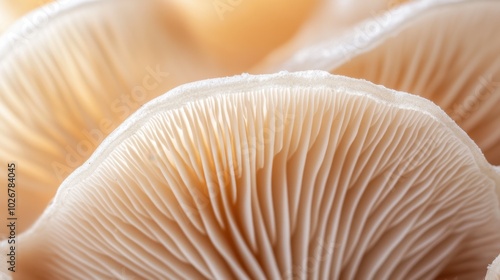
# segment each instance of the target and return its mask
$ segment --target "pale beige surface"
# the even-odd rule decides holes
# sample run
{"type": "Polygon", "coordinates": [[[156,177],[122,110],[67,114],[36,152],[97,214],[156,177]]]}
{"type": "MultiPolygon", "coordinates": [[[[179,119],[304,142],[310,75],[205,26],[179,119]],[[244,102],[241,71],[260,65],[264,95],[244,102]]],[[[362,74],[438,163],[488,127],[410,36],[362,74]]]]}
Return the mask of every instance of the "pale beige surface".
{"type": "Polygon", "coordinates": [[[176,89],[150,103],[129,119],[102,144],[88,162],[69,177],[61,187],[53,204],[35,226],[19,238],[19,279],[128,278],[149,279],[183,278],[242,279],[273,279],[298,277],[312,279],[400,279],[445,278],[476,279],[485,276],[486,266],[500,251],[500,212],[497,192],[500,176],[486,161],[475,144],[439,108],[428,101],[408,94],[394,92],[364,81],[332,76],[322,72],[254,77],[245,76],[191,84],[176,89]]]}
{"type": "MultiPolygon", "coordinates": [[[[441,128],[455,125],[428,102],[423,108],[410,104],[417,100],[397,95],[374,105],[363,97],[329,98],[326,89],[268,90],[272,101],[246,84],[251,78],[240,83],[249,97],[216,98],[179,109],[145,128],[143,136],[127,135],[128,143],[94,167],[105,171],[73,179],[75,187],[51,211],[59,214],[41,221],[53,226],[40,226],[22,238],[20,268],[29,275],[18,274],[20,279],[90,277],[135,278],[181,277],[300,277],[313,278],[392,277],[410,279],[426,276],[481,278],[498,252],[498,204],[493,193],[500,193],[497,177],[467,136],[455,128],[451,132],[441,128]],[[222,183],[233,188],[221,193],[207,188],[222,183]],[[331,101],[343,117],[336,119],[327,109],[331,101]],[[333,148],[327,147],[333,132],[342,132],[333,148]],[[218,237],[232,234],[230,244],[220,247],[218,237]],[[210,127],[201,134],[194,133],[200,124],[210,127]],[[413,213],[430,209],[436,210],[427,216],[413,213]],[[142,249],[148,250],[143,260],[136,259],[142,249]],[[389,159],[384,155],[390,147],[396,149],[389,159]],[[332,174],[324,170],[330,156],[332,174]],[[420,198],[438,201],[431,207],[420,198]],[[216,161],[232,155],[221,167],[216,161]],[[186,233],[187,228],[198,230],[193,236],[186,233]],[[95,252],[105,259],[96,264],[95,252]],[[146,173],[154,171],[165,172],[151,177],[146,173]],[[307,104],[302,112],[294,103],[307,104]],[[379,175],[362,181],[364,174],[379,175]],[[179,172],[184,168],[192,168],[191,174],[179,172]],[[438,193],[447,193],[447,199],[439,199],[438,193]],[[406,134],[413,138],[400,145],[406,134]],[[316,200],[303,202],[302,195],[316,200]],[[239,126],[237,131],[229,129],[230,124],[239,126]],[[184,219],[173,218],[175,210],[184,219]],[[269,125],[263,130],[257,129],[259,124],[269,125]],[[207,236],[210,226],[217,232],[207,236]],[[335,186],[325,198],[327,187],[335,186]],[[425,161],[430,160],[432,168],[426,168],[425,161]],[[162,159],[157,151],[167,151],[162,159]],[[359,221],[372,226],[359,227],[359,221]],[[236,141],[247,141],[235,148],[236,141]],[[358,205],[373,203],[366,209],[358,205]],[[139,151],[147,149],[147,158],[139,151]],[[396,216],[416,218],[411,221],[396,216]],[[111,237],[115,242],[102,242],[111,237]],[[289,156],[281,152],[285,146],[289,156]]],[[[284,1],[232,1],[230,6],[200,5],[200,1],[123,1],[103,0],[98,4],[78,0],[73,8],[55,5],[45,13],[55,20],[35,22],[35,29],[18,28],[17,33],[0,43],[0,119],[1,159],[20,163],[18,173],[20,192],[18,233],[22,232],[40,215],[62,180],[90,156],[103,138],[145,102],[184,82],[243,72],[274,50],[254,71],[263,72],[279,69],[278,61],[324,36],[335,38],[358,21],[367,17],[372,20],[355,28],[354,37],[340,39],[322,51],[315,47],[294,57],[280,69],[320,69],[364,79],[393,88],[419,94],[436,102],[477,142],[491,163],[498,164],[499,74],[497,18],[500,8],[496,1],[421,1],[407,15],[389,9],[400,3],[374,1],[360,9],[356,1],[299,1],[293,6],[284,1]]],[[[0,0],[0,28],[30,9],[31,5],[4,8],[0,0]]],[[[489,268],[487,278],[497,277],[498,258],[489,268]]],[[[349,87],[344,85],[333,92],[342,93],[349,87]]],[[[5,228],[1,228],[0,237],[5,237],[5,228]]]]}

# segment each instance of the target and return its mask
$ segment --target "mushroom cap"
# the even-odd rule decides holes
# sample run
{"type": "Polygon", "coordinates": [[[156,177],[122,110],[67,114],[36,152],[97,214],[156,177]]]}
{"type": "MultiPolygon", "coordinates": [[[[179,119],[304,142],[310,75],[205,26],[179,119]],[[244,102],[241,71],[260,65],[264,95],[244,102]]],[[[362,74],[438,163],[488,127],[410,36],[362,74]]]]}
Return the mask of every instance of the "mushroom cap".
{"type": "Polygon", "coordinates": [[[470,136],[480,147],[488,160],[493,164],[500,165],[500,132],[497,128],[500,124],[500,110],[497,109],[500,104],[500,59],[498,55],[500,48],[500,35],[497,27],[500,23],[500,2],[491,0],[469,1],[436,1],[432,0],[411,2],[372,18],[355,27],[344,37],[337,36],[325,37],[322,43],[304,49],[282,64],[266,69],[271,71],[283,69],[296,71],[303,70],[325,70],[335,74],[364,79],[394,89],[419,95],[431,100],[445,110],[470,136]]]}
{"type": "MultiPolygon", "coordinates": [[[[359,80],[313,71],[257,76],[244,75],[236,77],[203,81],[181,86],[148,103],[129,118],[102,143],[88,161],[68,177],[60,187],[54,200],[34,226],[19,237],[18,276],[28,279],[120,278],[133,277],[144,279],[184,278],[189,279],[399,279],[452,278],[471,279],[484,276],[486,267],[500,250],[500,217],[499,196],[500,174],[486,161],[473,141],[438,107],[423,98],[391,90],[359,80]]],[[[4,241],[0,246],[2,256],[9,245],[4,241]]]]}

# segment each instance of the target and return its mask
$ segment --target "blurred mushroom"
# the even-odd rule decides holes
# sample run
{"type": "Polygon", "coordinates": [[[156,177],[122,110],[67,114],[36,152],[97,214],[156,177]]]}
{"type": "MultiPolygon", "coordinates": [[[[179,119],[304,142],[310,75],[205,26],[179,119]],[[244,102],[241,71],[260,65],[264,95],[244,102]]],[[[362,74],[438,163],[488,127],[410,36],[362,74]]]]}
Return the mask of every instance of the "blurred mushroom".
{"type": "MultiPolygon", "coordinates": [[[[439,108],[423,98],[387,89],[365,81],[330,75],[322,71],[258,76],[244,76],[204,81],[181,86],[150,102],[129,118],[101,144],[88,161],[69,176],[61,186],[54,200],[35,225],[19,237],[18,270],[15,275],[21,279],[106,279],[110,278],[175,279],[400,279],[445,278],[476,279],[485,275],[487,266],[500,250],[499,172],[489,165],[474,142],[439,108]]],[[[5,255],[8,244],[4,241],[0,246],[1,255],[5,255]]]]}
{"type": "Polygon", "coordinates": [[[203,46],[205,52],[216,59],[225,63],[225,67],[242,71],[247,71],[249,67],[253,66],[278,46],[282,45],[292,37],[306,20],[310,18],[311,14],[319,4],[332,1],[328,0],[296,0],[292,2],[285,0],[215,0],[211,1],[201,0],[163,0],[175,8],[177,13],[184,19],[188,30],[192,33],[198,44],[203,46]]]}
{"type": "Polygon", "coordinates": [[[44,4],[51,2],[51,0],[15,0],[17,1],[9,0],[0,0],[0,35],[4,31],[16,20],[30,11],[44,4]]]}
{"type": "Polygon", "coordinates": [[[500,60],[500,38],[497,26],[500,24],[500,2],[491,0],[469,1],[439,1],[431,0],[413,2],[362,23],[345,36],[339,39],[334,36],[332,40],[304,49],[282,64],[267,69],[268,73],[284,69],[297,71],[301,70],[320,69],[347,76],[364,79],[395,89],[420,95],[433,101],[447,112],[471,137],[477,143],[491,163],[500,165],[500,130],[497,129],[500,124],[500,60]]]}
{"type": "Polygon", "coordinates": [[[351,32],[352,27],[369,18],[373,18],[392,10],[408,0],[370,0],[372,1],[358,0],[345,1],[337,0],[324,0],[318,2],[312,13],[300,27],[298,31],[294,33],[292,38],[266,56],[264,60],[259,62],[257,69],[266,71],[268,68],[287,60],[297,52],[301,50],[322,42],[327,38],[336,38],[342,36],[343,34],[351,32]]]}
{"type": "MultiPolygon", "coordinates": [[[[0,149],[0,158],[4,161],[15,161],[19,163],[20,181],[19,196],[22,202],[18,204],[18,231],[23,231],[40,215],[64,178],[87,159],[101,141],[121,122],[144,103],[178,85],[201,79],[239,73],[244,70],[245,65],[233,65],[220,56],[228,50],[223,46],[214,49],[207,38],[192,30],[190,21],[197,20],[178,13],[178,7],[170,2],[144,0],[139,1],[129,0],[119,1],[111,0],[85,1],[57,1],[36,11],[14,25],[0,40],[0,141],[4,144],[0,149]]],[[[252,47],[263,42],[256,42],[237,52],[233,49],[230,54],[253,58],[252,47]]],[[[241,25],[232,29],[246,35],[258,26],[241,25]]],[[[233,39],[232,48],[241,37],[232,38],[232,32],[219,34],[229,44],[233,39]]],[[[243,5],[234,13],[244,13],[247,20],[255,11],[249,10],[243,5]]],[[[292,11],[296,17],[306,10],[303,2],[299,11],[297,6],[292,11]]],[[[216,26],[222,28],[236,22],[229,20],[216,26]]],[[[291,32],[300,19],[295,18],[287,32],[291,32]]],[[[6,211],[0,211],[0,218],[5,219],[6,211]]],[[[1,227],[0,235],[6,234],[6,229],[1,227]]],[[[266,42],[266,48],[277,42],[266,42]]]]}

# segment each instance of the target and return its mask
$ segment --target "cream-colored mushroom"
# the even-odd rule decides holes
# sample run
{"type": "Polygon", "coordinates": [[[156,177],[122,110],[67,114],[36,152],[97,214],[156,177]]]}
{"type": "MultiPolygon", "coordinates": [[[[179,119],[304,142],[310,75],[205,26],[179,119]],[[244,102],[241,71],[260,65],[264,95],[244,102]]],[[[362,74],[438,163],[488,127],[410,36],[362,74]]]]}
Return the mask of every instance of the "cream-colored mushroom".
{"type": "Polygon", "coordinates": [[[298,70],[320,69],[347,76],[364,79],[395,89],[420,95],[433,101],[447,112],[471,137],[477,143],[491,163],[500,165],[500,130],[497,129],[500,124],[500,110],[497,109],[500,104],[500,59],[498,55],[500,48],[499,24],[500,2],[491,0],[469,1],[440,1],[431,0],[412,2],[390,11],[381,16],[372,18],[356,27],[344,37],[340,38],[335,37],[320,44],[304,49],[289,60],[269,71],[284,69],[297,71],[298,70]]]}
{"type": "MultiPolygon", "coordinates": [[[[27,228],[39,215],[53,196],[57,187],[67,175],[86,160],[105,136],[134,111],[149,100],[180,84],[201,79],[239,73],[247,66],[228,63],[229,59],[219,59],[227,46],[222,46],[218,49],[191,29],[191,21],[195,19],[179,14],[177,6],[160,1],[124,1],[106,0],[98,1],[86,0],[82,1],[57,1],[27,16],[0,38],[0,142],[4,144],[0,149],[1,162],[14,161],[19,163],[19,183],[24,186],[19,189],[19,197],[22,202],[17,205],[17,215],[21,218],[17,228],[19,232],[27,228]]],[[[232,25],[235,21],[229,19],[216,25],[225,31],[224,26],[231,25],[234,30],[255,32],[241,23],[238,28],[232,25]]],[[[252,57],[252,44],[248,44],[246,49],[239,50],[240,57],[252,57]]],[[[217,37],[224,37],[227,43],[237,44],[239,39],[222,32],[217,37]]],[[[244,4],[234,13],[245,13],[247,18],[256,11],[248,11],[244,4]]],[[[6,211],[0,211],[0,219],[5,220],[6,211]]],[[[6,229],[1,227],[0,235],[5,235],[6,229]]],[[[271,42],[267,42],[266,48],[271,48],[271,42]]],[[[292,9],[298,13],[308,11],[292,9]]],[[[216,14],[212,9],[206,13],[216,14]]]]}
{"type": "MultiPolygon", "coordinates": [[[[449,278],[476,279],[485,275],[487,266],[500,250],[499,172],[489,165],[474,142],[439,108],[423,98],[391,90],[363,81],[313,71],[259,76],[244,76],[204,81],[181,86],[150,102],[129,118],[103,142],[89,160],[64,181],[53,202],[34,226],[18,238],[17,278],[21,279],[129,278],[151,279],[181,278],[190,279],[395,279],[449,278]]],[[[8,245],[1,243],[0,255],[5,255],[8,245]]]]}
{"type": "Polygon", "coordinates": [[[324,0],[318,2],[311,15],[302,24],[297,32],[295,32],[292,38],[269,54],[256,67],[255,72],[268,71],[282,62],[287,60],[301,50],[315,45],[324,42],[325,38],[336,38],[342,36],[343,34],[351,32],[352,27],[369,18],[375,18],[386,12],[391,11],[408,0],[371,0],[373,1],[357,0],[346,1],[338,0],[324,0]]]}
{"type": "Polygon", "coordinates": [[[500,255],[499,255],[488,268],[488,272],[486,276],[485,280],[500,280],[500,255]]]}

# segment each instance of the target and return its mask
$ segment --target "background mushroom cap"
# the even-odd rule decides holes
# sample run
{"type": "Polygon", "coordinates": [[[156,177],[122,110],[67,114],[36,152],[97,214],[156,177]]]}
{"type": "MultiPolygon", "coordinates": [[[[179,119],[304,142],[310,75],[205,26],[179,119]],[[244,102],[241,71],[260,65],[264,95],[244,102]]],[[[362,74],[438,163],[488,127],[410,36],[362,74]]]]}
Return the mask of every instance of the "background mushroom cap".
{"type": "Polygon", "coordinates": [[[500,165],[500,117],[500,59],[498,55],[500,48],[500,34],[497,27],[500,23],[500,2],[487,0],[475,1],[433,1],[415,1],[374,17],[355,27],[346,36],[339,38],[335,36],[325,37],[323,43],[304,49],[289,60],[278,66],[271,67],[267,65],[255,71],[272,71],[282,69],[297,71],[319,69],[346,76],[363,79],[394,89],[420,95],[431,100],[441,107],[461,126],[480,147],[488,160],[493,164],[500,165]]]}
{"type": "MultiPolygon", "coordinates": [[[[486,161],[473,141],[436,106],[422,98],[386,89],[361,80],[332,76],[322,71],[258,76],[243,76],[199,82],[179,87],[147,104],[125,122],[103,142],[89,160],[64,181],[51,205],[33,227],[19,237],[18,277],[48,279],[137,277],[147,279],[165,278],[310,279],[393,279],[450,278],[472,279],[484,276],[487,266],[500,250],[499,174],[486,161]]],[[[0,247],[6,249],[6,241],[0,247]]]]}
{"type": "MultiPolygon", "coordinates": [[[[3,144],[0,150],[1,162],[13,161],[18,163],[19,183],[24,187],[18,189],[22,202],[17,205],[18,227],[19,232],[25,229],[40,215],[64,178],[88,158],[100,142],[121,122],[144,103],[177,85],[207,76],[200,74],[199,68],[211,69],[211,75],[217,76],[219,72],[212,63],[198,55],[195,47],[189,44],[189,39],[182,37],[169,21],[176,21],[165,15],[165,9],[158,9],[163,6],[155,1],[59,1],[36,11],[20,21],[0,38],[0,139],[3,144]]],[[[4,234],[7,230],[1,227],[0,234],[4,234]]],[[[3,220],[6,214],[3,210],[0,216],[3,220]]]]}

